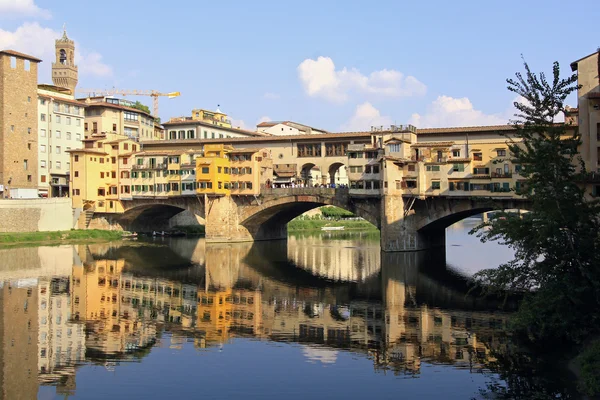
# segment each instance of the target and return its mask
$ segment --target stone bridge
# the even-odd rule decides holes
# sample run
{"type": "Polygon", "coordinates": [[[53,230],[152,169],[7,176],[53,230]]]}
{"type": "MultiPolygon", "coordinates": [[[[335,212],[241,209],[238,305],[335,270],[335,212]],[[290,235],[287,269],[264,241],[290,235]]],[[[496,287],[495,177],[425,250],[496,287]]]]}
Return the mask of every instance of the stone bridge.
{"type": "Polygon", "coordinates": [[[388,252],[424,250],[445,245],[445,229],[452,224],[470,216],[493,210],[518,209],[528,209],[528,203],[509,194],[505,197],[455,197],[438,196],[422,197],[384,194],[380,196],[352,196],[347,188],[283,188],[279,189],[262,189],[260,196],[193,196],[173,198],[139,198],[122,202],[125,209],[124,214],[95,214],[90,227],[107,227],[137,231],[161,230],[168,228],[168,220],[183,210],[187,210],[205,221],[206,242],[235,242],[282,239],[287,238],[287,223],[307,211],[317,207],[330,205],[345,209],[370,222],[381,231],[381,249],[388,252]]]}

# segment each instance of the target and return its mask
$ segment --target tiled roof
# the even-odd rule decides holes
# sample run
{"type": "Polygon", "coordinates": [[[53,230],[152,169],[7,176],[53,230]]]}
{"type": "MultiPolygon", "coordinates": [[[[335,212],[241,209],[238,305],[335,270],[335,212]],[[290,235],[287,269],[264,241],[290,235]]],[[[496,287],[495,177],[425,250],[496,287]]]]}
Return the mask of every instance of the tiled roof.
{"type": "Polygon", "coordinates": [[[0,54],[5,54],[11,56],[13,56],[26,59],[35,62],[42,62],[42,60],[27,54],[18,52],[13,50],[2,50],[1,49],[0,54]]]}
{"type": "Polygon", "coordinates": [[[430,134],[444,134],[469,132],[487,132],[504,131],[508,131],[515,130],[513,125],[505,124],[507,125],[500,125],[478,126],[459,127],[439,128],[431,128],[417,129],[417,135],[430,134]]]}
{"type": "Polygon", "coordinates": [[[417,143],[410,146],[412,147],[451,147],[456,142],[452,141],[447,141],[443,142],[435,142],[417,143]]]}
{"type": "Polygon", "coordinates": [[[60,97],[43,94],[38,93],[38,97],[48,99],[52,99],[53,101],[71,104],[72,105],[76,105],[83,108],[88,106],[88,104],[84,103],[84,102],[72,99],[67,99],[60,97]]]}
{"type": "MultiPolygon", "coordinates": [[[[131,107],[120,105],[104,102],[89,102],[91,103],[86,103],[88,107],[103,107],[122,110],[125,111],[130,111],[146,115],[148,117],[153,118],[151,114],[147,113],[144,111],[131,107]]],[[[83,99],[79,99],[77,100],[84,101],[84,99],[83,99]]]]}
{"type": "Polygon", "coordinates": [[[66,152],[73,153],[86,153],[100,155],[108,155],[106,152],[95,149],[83,148],[81,149],[74,149],[66,150],[66,152]]]}

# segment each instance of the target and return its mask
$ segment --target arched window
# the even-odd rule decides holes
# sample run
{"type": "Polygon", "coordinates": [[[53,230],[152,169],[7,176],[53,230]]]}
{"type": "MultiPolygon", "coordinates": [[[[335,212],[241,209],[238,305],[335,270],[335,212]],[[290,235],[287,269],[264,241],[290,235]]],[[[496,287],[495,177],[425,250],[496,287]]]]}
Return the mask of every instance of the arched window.
{"type": "Polygon", "coordinates": [[[63,49],[61,49],[60,52],[59,60],[61,64],[65,65],[67,60],[67,55],[65,50],[63,49]]]}

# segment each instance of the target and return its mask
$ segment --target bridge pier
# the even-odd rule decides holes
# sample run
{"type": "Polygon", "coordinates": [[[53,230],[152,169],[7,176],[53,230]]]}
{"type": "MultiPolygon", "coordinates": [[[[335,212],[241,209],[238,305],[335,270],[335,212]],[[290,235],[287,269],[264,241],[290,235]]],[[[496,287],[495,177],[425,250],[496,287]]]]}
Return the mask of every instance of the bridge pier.
{"type": "Polygon", "coordinates": [[[385,252],[402,252],[428,250],[445,246],[445,228],[436,229],[422,230],[422,222],[413,209],[410,209],[410,199],[405,199],[400,195],[393,195],[387,194],[381,197],[381,219],[380,232],[381,250],[385,252]]]}

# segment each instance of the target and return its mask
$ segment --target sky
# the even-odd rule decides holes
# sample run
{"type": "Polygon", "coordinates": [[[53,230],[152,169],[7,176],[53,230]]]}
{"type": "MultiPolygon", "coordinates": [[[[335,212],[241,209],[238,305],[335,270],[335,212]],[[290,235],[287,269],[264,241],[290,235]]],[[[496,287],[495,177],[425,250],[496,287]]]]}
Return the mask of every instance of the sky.
{"type": "MultiPolygon", "coordinates": [[[[522,55],[533,71],[551,74],[553,61],[559,61],[564,78],[570,74],[569,63],[596,51],[600,44],[598,25],[600,8],[595,0],[572,1],[540,0],[467,1],[305,0],[301,2],[276,0],[164,1],[0,0],[0,48],[24,52],[42,59],[39,76],[40,83],[51,83],[50,71],[54,56],[54,40],[62,35],[63,24],[77,46],[75,61],[79,68],[79,88],[179,91],[181,96],[173,99],[161,98],[159,115],[163,121],[175,116],[191,115],[192,108],[220,109],[231,117],[235,126],[254,130],[257,123],[272,120],[290,120],[333,132],[367,130],[374,126],[397,124],[414,124],[418,128],[506,124],[514,113],[513,102],[519,99],[506,89],[506,80],[522,69],[522,55]]],[[[150,97],[129,98],[152,106],[150,97]]],[[[577,106],[574,96],[568,104],[577,106]]]]}

